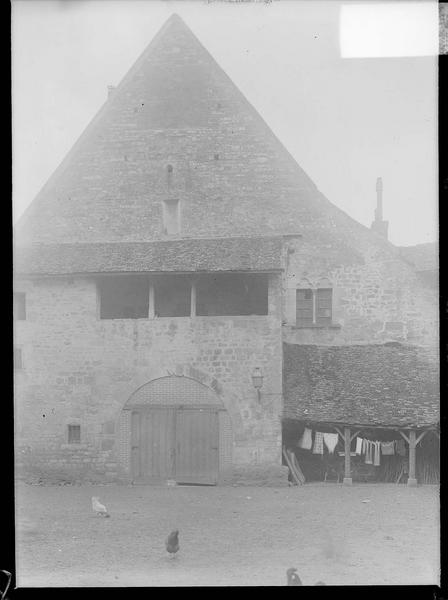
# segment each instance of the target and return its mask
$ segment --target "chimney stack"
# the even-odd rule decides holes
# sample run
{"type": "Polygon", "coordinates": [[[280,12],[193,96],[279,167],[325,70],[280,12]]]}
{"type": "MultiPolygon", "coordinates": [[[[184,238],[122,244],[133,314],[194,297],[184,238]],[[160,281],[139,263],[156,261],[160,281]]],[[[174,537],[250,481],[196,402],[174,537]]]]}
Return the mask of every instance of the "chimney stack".
{"type": "Polygon", "coordinates": [[[375,220],[378,221],[382,221],[382,193],[383,189],[382,178],[378,177],[376,182],[377,202],[377,207],[375,211],[375,220]]]}
{"type": "Polygon", "coordinates": [[[108,85],[107,87],[108,93],[108,97],[109,99],[115,90],[115,86],[113,85],[108,85]]]}
{"type": "Polygon", "coordinates": [[[382,178],[378,177],[376,182],[377,204],[375,211],[375,219],[372,223],[371,230],[382,236],[387,240],[388,238],[388,222],[383,220],[383,214],[382,197],[383,187],[382,178]]]}

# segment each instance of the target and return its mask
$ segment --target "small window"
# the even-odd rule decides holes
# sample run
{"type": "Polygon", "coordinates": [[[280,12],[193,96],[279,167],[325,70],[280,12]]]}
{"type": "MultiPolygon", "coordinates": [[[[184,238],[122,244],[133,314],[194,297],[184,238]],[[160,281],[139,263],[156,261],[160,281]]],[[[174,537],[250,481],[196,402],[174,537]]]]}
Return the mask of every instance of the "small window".
{"type": "Polygon", "coordinates": [[[332,321],[332,289],[323,289],[319,288],[316,292],[316,325],[331,325],[332,321]]]}
{"type": "Polygon", "coordinates": [[[149,306],[149,282],[148,277],[135,275],[124,275],[120,276],[112,276],[98,282],[100,309],[100,319],[127,319],[148,318],[149,306]]]}
{"type": "Polygon", "coordinates": [[[296,323],[298,327],[305,327],[313,325],[313,312],[314,308],[313,297],[313,293],[311,289],[298,289],[296,296],[296,323]]]}
{"type": "Polygon", "coordinates": [[[80,435],[80,425],[68,425],[68,443],[71,444],[79,444],[81,440],[80,435]]]}
{"type": "Polygon", "coordinates": [[[180,233],[180,213],[179,204],[180,204],[178,200],[167,200],[163,202],[163,221],[164,233],[171,235],[180,233]]]}
{"type": "Polygon", "coordinates": [[[15,347],[17,348],[14,348],[14,369],[19,370],[23,369],[23,363],[22,350],[23,349],[15,347]]]}
{"type": "Polygon", "coordinates": [[[14,293],[13,303],[13,307],[14,315],[16,320],[26,320],[26,297],[25,293],[19,292],[14,293]]]}

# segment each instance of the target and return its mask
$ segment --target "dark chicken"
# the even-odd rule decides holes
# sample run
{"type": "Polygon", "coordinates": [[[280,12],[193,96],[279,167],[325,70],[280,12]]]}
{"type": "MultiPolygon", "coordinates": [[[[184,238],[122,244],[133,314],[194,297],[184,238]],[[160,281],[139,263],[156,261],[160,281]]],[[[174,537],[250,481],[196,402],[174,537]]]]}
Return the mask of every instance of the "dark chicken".
{"type": "Polygon", "coordinates": [[[293,568],[289,568],[287,571],[287,585],[290,586],[302,586],[302,583],[297,573],[297,569],[293,568]]]}
{"type": "Polygon", "coordinates": [[[179,532],[180,531],[176,530],[172,532],[171,532],[168,537],[166,541],[166,549],[168,553],[169,553],[171,557],[175,557],[175,554],[178,552],[179,548],[179,532]]]}

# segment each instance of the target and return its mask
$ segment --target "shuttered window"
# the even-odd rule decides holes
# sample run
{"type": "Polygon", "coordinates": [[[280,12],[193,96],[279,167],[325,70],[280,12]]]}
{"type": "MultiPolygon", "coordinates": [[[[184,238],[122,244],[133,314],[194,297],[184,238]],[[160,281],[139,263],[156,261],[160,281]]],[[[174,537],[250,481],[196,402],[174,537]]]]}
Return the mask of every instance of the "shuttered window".
{"type": "Polygon", "coordinates": [[[298,289],[296,295],[296,325],[300,327],[313,326],[313,293],[311,289],[298,289]]]}
{"type": "Polygon", "coordinates": [[[316,294],[316,325],[331,325],[332,321],[332,289],[317,289],[316,294]]]}
{"type": "Polygon", "coordinates": [[[332,323],[332,288],[319,288],[317,289],[298,289],[296,292],[296,327],[330,326],[332,323]]]}

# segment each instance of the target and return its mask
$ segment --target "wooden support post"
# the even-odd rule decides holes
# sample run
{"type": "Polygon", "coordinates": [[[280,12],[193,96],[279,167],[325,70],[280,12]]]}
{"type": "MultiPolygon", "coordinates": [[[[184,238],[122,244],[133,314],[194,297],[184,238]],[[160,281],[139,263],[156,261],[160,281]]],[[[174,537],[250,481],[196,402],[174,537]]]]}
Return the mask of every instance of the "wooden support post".
{"type": "Polygon", "coordinates": [[[409,472],[407,486],[417,486],[416,471],[416,434],[415,430],[411,430],[409,434],[409,472]]]}
{"type": "Polygon", "coordinates": [[[351,457],[350,454],[351,439],[350,434],[350,428],[345,426],[344,430],[345,452],[345,472],[344,476],[343,483],[347,485],[351,485],[352,483],[351,471],[350,462],[351,457]]]}
{"type": "Polygon", "coordinates": [[[312,308],[312,322],[314,326],[316,324],[317,304],[317,297],[316,299],[317,294],[315,289],[313,289],[312,292],[313,299],[312,308]]]}
{"type": "Polygon", "coordinates": [[[154,286],[153,282],[150,282],[149,289],[149,303],[148,318],[153,319],[155,315],[154,293],[154,286]]]}

